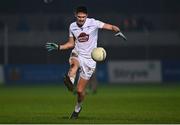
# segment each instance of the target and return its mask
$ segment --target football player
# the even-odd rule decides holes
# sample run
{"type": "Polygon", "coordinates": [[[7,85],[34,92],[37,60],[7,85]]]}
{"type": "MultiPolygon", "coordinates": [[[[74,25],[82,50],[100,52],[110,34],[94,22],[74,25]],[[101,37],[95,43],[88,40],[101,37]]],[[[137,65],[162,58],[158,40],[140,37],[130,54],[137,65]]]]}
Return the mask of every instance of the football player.
{"type": "Polygon", "coordinates": [[[96,67],[96,63],[91,57],[91,53],[93,49],[97,47],[98,33],[98,29],[101,29],[110,30],[116,33],[115,36],[119,36],[126,40],[126,37],[125,37],[117,26],[102,22],[93,18],[88,18],[88,15],[87,8],[83,6],[79,6],[81,7],[77,7],[75,11],[75,15],[76,21],[70,24],[69,31],[69,38],[65,44],[47,43],[46,42],[46,47],[48,51],[55,50],[59,50],[59,51],[68,49],[73,48],[72,52],[69,59],[70,68],[68,72],[65,76],[64,79],[64,83],[68,90],[73,92],[75,87],[74,88],[74,83],[77,72],[79,68],[80,73],[79,78],[76,89],[77,93],[77,101],[73,112],[70,117],[72,119],[76,119],[82,109],[82,103],[84,99],[85,95],[85,90],[89,80],[94,72],[96,67]]]}

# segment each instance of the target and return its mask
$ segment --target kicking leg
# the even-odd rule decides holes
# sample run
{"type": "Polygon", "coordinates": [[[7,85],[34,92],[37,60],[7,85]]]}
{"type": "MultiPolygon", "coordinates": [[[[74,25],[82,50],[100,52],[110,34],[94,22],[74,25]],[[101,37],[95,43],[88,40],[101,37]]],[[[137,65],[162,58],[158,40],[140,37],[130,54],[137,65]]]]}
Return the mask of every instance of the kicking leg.
{"type": "Polygon", "coordinates": [[[64,83],[66,87],[67,87],[69,91],[73,91],[74,89],[74,83],[76,75],[76,73],[79,67],[79,63],[77,59],[75,58],[71,58],[70,61],[70,68],[68,74],[65,75],[64,79],[64,83]]]}

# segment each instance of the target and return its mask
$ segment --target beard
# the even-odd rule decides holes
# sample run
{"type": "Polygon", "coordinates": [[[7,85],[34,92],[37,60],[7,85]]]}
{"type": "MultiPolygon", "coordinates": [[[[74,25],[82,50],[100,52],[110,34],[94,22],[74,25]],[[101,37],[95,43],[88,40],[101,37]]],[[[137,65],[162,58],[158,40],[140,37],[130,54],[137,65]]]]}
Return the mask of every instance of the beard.
{"type": "Polygon", "coordinates": [[[77,21],[77,25],[80,27],[82,27],[84,25],[85,21],[77,21]]]}

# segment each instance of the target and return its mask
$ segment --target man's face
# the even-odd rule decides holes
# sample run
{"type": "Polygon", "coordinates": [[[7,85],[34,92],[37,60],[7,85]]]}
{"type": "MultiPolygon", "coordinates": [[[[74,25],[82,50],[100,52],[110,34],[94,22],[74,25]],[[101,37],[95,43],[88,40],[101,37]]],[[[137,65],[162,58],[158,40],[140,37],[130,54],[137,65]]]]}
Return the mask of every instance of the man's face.
{"type": "Polygon", "coordinates": [[[80,26],[82,26],[85,22],[87,18],[88,15],[86,13],[80,12],[76,14],[75,15],[77,24],[80,26]]]}

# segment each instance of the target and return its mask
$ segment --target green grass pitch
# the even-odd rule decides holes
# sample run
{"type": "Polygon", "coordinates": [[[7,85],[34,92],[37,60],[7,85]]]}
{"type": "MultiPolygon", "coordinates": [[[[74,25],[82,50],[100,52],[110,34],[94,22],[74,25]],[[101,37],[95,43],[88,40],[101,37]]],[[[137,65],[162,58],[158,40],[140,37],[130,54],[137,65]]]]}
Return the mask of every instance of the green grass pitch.
{"type": "Polygon", "coordinates": [[[65,86],[49,86],[45,85],[41,86],[0,86],[0,124],[9,123],[41,123],[45,124],[68,123],[106,123],[108,124],[113,123],[124,124],[128,123],[129,124],[133,123],[141,124],[141,123],[145,124],[162,123],[160,124],[180,123],[180,85],[173,85],[154,84],[150,85],[116,85],[112,86],[109,85],[99,86],[97,94],[88,94],[83,104],[83,109],[78,120],[70,120],[69,117],[74,108],[76,96],[66,90],[65,86]]]}

